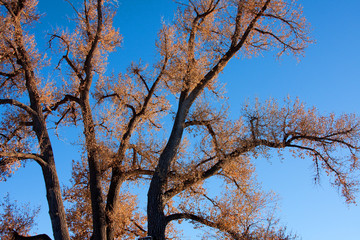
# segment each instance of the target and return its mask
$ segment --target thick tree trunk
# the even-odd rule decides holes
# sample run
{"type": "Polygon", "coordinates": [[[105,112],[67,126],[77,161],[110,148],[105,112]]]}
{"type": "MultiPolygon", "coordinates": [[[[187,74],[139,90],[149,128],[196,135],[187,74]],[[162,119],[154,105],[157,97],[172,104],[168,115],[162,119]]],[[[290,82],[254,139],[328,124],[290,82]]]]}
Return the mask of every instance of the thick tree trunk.
{"type": "Polygon", "coordinates": [[[46,123],[43,117],[42,112],[41,106],[36,95],[36,91],[37,90],[33,91],[35,88],[33,84],[32,86],[28,86],[31,105],[31,107],[34,111],[38,113],[37,116],[33,116],[33,129],[37,136],[38,141],[40,146],[41,157],[45,163],[41,164],[46,189],[46,193],[49,209],[49,213],[51,220],[53,232],[55,240],[70,240],[66,219],[59,181],[55,165],[54,156],[51,143],[50,138],[47,131],[46,123]]]}
{"type": "Polygon", "coordinates": [[[81,98],[81,107],[84,125],[84,132],[88,157],[89,172],[90,178],[90,187],[91,201],[92,211],[93,229],[93,233],[92,240],[106,240],[106,218],[104,200],[103,195],[103,191],[101,181],[102,180],[101,173],[101,168],[99,159],[98,154],[97,143],[94,124],[91,110],[90,106],[89,101],[88,91],[83,91],[81,98]]]}
{"type": "Polygon", "coordinates": [[[117,205],[119,192],[120,192],[120,188],[122,184],[125,180],[125,177],[118,167],[114,167],[112,171],[112,176],[107,197],[106,209],[107,219],[106,217],[107,223],[107,240],[113,240],[115,239],[114,232],[114,228],[116,227],[113,220],[111,216],[114,212],[117,205]]]}
{"type": "Polygon", "coordinates": [[[162,189],[160,186],[162,185],[160,179],[159,174],[155,173],[152,179],[149,190],[148,195],[147,216],[148,214],[148,235],[152,237],[155,240],[166,240],[165,236],[166,224],[164,210],[164,203],[162,197],[162,192],[161,194],[162,189]]]}
{"type": "MultiPolygon", "coordinates": [[[[70,240],[62,197],[61,190],[56,170],[53,151],[45,120],[43,116],[42,106],[40,100],[33,71],[29,69],[30,63],[24,60],[26,85],[29,94],[30,106],[37,114],[32,116],[33,122],[33,128],[40,146],[41,158],[44,160],[45,164],[41,164],[44,179],[46,188],[46,192],[53,232],[55,240],[70,240]]],[[[24,53],[24,59],[28,59],[25,51],[24,53]]]]}
{"type": "Polygon", "coordinates": [[[46,188],[46,195],[49,208],[49,213],[51,220],[54,237],[55,240],[70,240],[66,219],[66,216],[62,198],[60,186],[54,163],[50,163],[46,166],[42,167],[42,170],[46,188]]]}
{"type": "Polygon", "coordinates": [[[180,96],[179,105],[177,115],[175,119],[172,131],[170,136],[168,142],[159,158],[159,162],[156,168],[155,172],[151,181],[148,193],[147,213],[148,217],[148,235],[153,237],[153,239],[158,240],[165,240],[165,232],[167,223],[165,217],[164,209],[166,204],[163,193],[165,192],[167,183],[167,175],[170,169],[171,163],[176,155],[182,138],[184,127],[185,119],[190,108],[190,104],[185,101],[185,93],[180,96]]]}
{"type": "Polygon", "coordinates": [[[54,157],[51,143],[42,109],[42,104],[37,85],[37,80],[34,72],[35,72],[34,64],[29,52],[27,51],[21,24],[17,15],[14,18],[15,36],[14,43],[17,47],[17,64],[21,65],[24,76],[25,85],[27,90],[30,103],[30,108],[35,112],[30,114],[32,121],[32,128],[36,135],[40,148],[40,153],[41,157],[44,161],[44,163],[40,163],[42,169],[46,187],[47,197],[54,236],[56,240],[70,240],[70,238],[67,226],[64,207],[62,199],[60,186],[55,166],[54,157]]]}
{"type": "Polygon", "coordinates": [[[42,116],[42,110],[40,105],[36,106],[31,107],[40,114],[38,116],[33,118],[33,128],[37,136],[40,146],[41,156],[45,163],[44,165],[41,165],[46,189],[46,193],[49,209],[49,213],[51,220],[53,232],[55,240],[70,240],[66,219],[65,211],[63,203],[59,181],[57,174],[52,147],[49,136],[47,130],[45,121],[42,116]]]}
{"type": "Polygon", "coordinates": [[[90,177],[90,184],[91,200],[93,220],[93,233],[92,240],[106,240],[106,223],[105,210],[102,190],[101,181],[101,173],[99,163],[94,155],[95,155],[94,151],[90,151],[88,158],[90,177]]]}

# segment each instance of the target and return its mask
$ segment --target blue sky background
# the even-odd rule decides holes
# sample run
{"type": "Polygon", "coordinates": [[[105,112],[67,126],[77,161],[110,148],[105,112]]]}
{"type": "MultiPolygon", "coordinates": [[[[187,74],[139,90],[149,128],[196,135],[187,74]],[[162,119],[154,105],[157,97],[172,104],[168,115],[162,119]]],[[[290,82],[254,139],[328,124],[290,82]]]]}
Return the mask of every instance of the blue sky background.
{"type": "MultiPolygon", "coordinates": [[[[335,112],[339,113],[354,112],[360,115],[360,48],[359,44],[360,34],[360,17],[358,12],[360,1],[354,0],[339,1],[335,0],[306,0],[298,2],[303,6],[304,14],[310,23],[316,44],[310,45],[300,62],[290,56],[285,56],[278,60],[272,53],[249,59],[235,59],[230,62],[224,73],[220,75],[220,80],[227,83],[227,90],[230,103],[231,116],[235,117],[239,116],[241,105],[246,99],[258,98],[265,100],[271,97],[281,100],[289,95],[294,98],[298,97],[309,106],[315,106],[323,113],[335,112]]],[[[265,190],[272,190],[280,196],[280,215],[283,224],[306,240],[336,240],[340,239],[357,240],[360,235],[360,207],[355,205],[347,205],[335,187],[331,187],[325,174],[320,185],[315,185],[313,179],[314,173],[310,159],[301,160],[288,157],[281,161],[275,156],[271,162],[264,159],[256,159],[258,179],[262,183],[265,190]]],[[[169,0],[119,0],[119,10],[115,18],[115,26],[119,28],[124,38],[123,47],[111,55],[109,68],[115,71],[124,70],[131,62],[141,58],[145,62],[150,62],[155,58],[154,43],[162,19],[172,19],[175,4],[169,0]]],[[[25,168],[21,169],[8,181],[0,184],[0,198],[9,191],[11,198],[20,202],[30,201],[34,206],[43,205],[36,232],[51,234],[50,220],[47,214],[47,207],[41,171],[36,164],[29,162],[25,168]]],[[[39,12],[46,13],[34,29],[40,49],[46,49],[46,43],[52,30],[59,26],[69,25],[67,18],[73,15],[70,6],[63,0],[39,0],[39,12]]],[[[57,139],[53,136],[58,171],[62,183],[66,184],[70,178],[71,162],[80,154],[73,144],[77,138],[57,139]]],[[[186,239],[198,239],[195,232],[186,227],[186,239]]],[[[50,72],[50,77],[56,76],[50,72]]]]}

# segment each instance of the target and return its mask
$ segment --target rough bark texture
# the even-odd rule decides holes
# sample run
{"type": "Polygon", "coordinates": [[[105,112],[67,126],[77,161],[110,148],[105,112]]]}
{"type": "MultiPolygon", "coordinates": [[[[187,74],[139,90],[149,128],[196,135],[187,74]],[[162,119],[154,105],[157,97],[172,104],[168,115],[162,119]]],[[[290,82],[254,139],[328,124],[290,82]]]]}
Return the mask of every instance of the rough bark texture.
{"type": "Polygon", "coordinates": [[[86,147],[88,155],[88,159],[90,179],[90,186],[91,200],[93,219],[93,235],[92,239],[99,239],[106,240],[106,221],[104,201],[101,183],[101,168],[97,153],[96,138],[95,134],[94,125],[92,118],[91,110],[89,104],[88,96],[84,96],[83,100],[82,109],[82,113],[84,117],[84,131],[86,143],[86,147]]]}
{"type": "Polygon", "coordinates": [[[179,102],[179,108],[169,140],[159,159],[159,163],[156,169],[150,184],[148,195],[147,211],[148,215],[148,234],[156,240],[165,240],[165,231],[167,223],[164,211],[165,204],[164,193],[166,187],[167,179],[167,174],[168,174],[171,162],[175,156],[180,144],[184,128],[185,119],[189,109],[188,105],[184,103],[184,93],[181,98],[179,102]]]}
{"type": "Polygon", "coordinates": [[[36,79],[30,58],[24,44],[22,30],[20,24],[16,26],[18,30],[15,41],[18,46],[19,55],[18,58],[18,62],[22,67],[24,74],[27,89],[30,102],[30,107],[36,114],[32,114],[33,126],[33,131],[35,132],[40,148],[40,155],[46,165],[42,165],[42,169],[46,188],[50,216],[55,240],[65,240],[70,239],[67,226],[59,182],[55,167],[54,156],[43,112],[38,89],[37,88],[36,79]]]}

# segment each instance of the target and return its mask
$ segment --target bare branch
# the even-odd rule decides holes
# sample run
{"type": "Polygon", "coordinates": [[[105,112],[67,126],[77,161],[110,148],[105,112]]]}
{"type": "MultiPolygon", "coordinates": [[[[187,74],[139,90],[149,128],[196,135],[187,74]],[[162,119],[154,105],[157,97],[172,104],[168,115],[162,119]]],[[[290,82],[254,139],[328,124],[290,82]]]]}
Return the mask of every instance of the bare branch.
{"type": "MultiPolygon", "coordinates": [[[[22,160],[31,159],[35,160],[38,163],[42,166],[47,166],[47,163],[42,159],[40,155],[33,153],[27,153],[9,152],[0,152],[0,157],[4,157],[22,159],[22,160]]],[[[1,161],[0,164],[6,164],[6,162],[1,161]]]]}
{"type": "Polygon", "coordinates": [[[0,105],[3,104],[8,104],[19,107],[20,108],[24,110],[30,114],[28,115],[34,116],[38,115],[37,114],[33,109],[26,105],[16,100],[12,99],[0,99],[0,105]]]}
{"type": "Polygon", "coordinates": [[[231,235],[234,239],[241,240],[246,239],[240,233],[232,231],[232,230],[227,228],[225,225],[221,224],[221,222],[215,223],[217,222],[213,222],[203,217],[190,213],[176,213],[166,216],[166,222],[168,223],[175,220],[187,219],[195,221],[207,226],[226,232],[231,235]]]}
{"type": "Polygon", "coordinates": [[[51,111],[53,111],[57,110],[58,107],[70,101],[76,102],[76,103],[80,104],[80,99],[77,97],[67,94],[66,94],[63,99],[55,103],[51,106],[48,106],[50,107],[43,110],[45,111],[50,109],[48,108],[50,108],[51,111]]]}
{"type": "Polygon", "coordinates": [[[274,38],[280,43],[282,44],[284,49],[288,48],[293,50],[296,51],[302,50],[306,47],[305,46],[301,47],[294,47],[294,46],[289,44],[284,41],[278,36],[271,32],[262,30],[257,28],[254,28],[254,30],[260,33],[265,35],[269,35],[274,38]]]}

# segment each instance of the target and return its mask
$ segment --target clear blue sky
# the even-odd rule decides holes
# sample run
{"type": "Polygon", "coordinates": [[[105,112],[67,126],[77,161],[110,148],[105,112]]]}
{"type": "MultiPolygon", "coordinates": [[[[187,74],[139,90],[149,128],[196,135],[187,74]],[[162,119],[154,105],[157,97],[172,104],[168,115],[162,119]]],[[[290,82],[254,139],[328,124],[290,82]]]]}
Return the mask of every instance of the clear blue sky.
{"type": "MultiPolygon", "coordinates": [[[[298,97],[309,106],[315,106],[323,113],[334,112],[338,113],[353,112],[360,114],[360,43],[360,20],[359,15],[360,1],[354,0],[341,1],[335,0],[304,0],[299,2],[304,8],[304,14],[312,26],[312,35],[316,42],[307,49],[305,55],[299,63],[292,57],[285,56],[278,60],[270,54],[249,59],[237,59],[232,61],[220,77],[221,81],[226,82],[232,117],[238,116],[243,100],[257,98],[261,99],[276,98],[281,100],[287,96],[298,97]]],[[[360,235],[360,207],[355,205],[347,205],[336,189],[329,185],[326,176],[322,177],[321,185],[314,185],[311,161],[287,158],[282,163],[275,157],[272,162],[262,159],[256,159],[258,178],[263,184],[264,189],[273,190],[280,195],[281,222],[305,240],[336,240],[340,239],[357,240],[360,235]]],[[[124,39],[123,47],[117,53],[112,55],[110,67],[116,71],[125,69],[131,61],[141,58],[145,61],[152,61],[155,55],[154,46],[156,36],[162,17],[169,20],[173,16],[174,4],[169,0],[119,0],[119,10],[116,16],[115,26],[119,27],[124,39]]],[[[37,232],[51,234],[50,220],[47,214],[47,208],[40,168],[36,164],[29,162],[25,168],[20,170],[8,181],[0,184],[0,198],[8,191],[12,199],[42,205],[37,232]]],[[[38,28],[34,28],[40,49],[46,47],[45,43],[48,38],[45,33],[59,26],[68,24],[67,16],[72,16],[71,7],[63,0],[39,0],[39,11],[45,13],[38,28]]],[[[56,160],[62,183],[66,184],[70,176],[71,162],[79,153],[72,147],[70,139],[57,140],[54,136],[56,160]]],[[[197,239],[190,230],[187,234],[187,239],[197,239]]]]}

